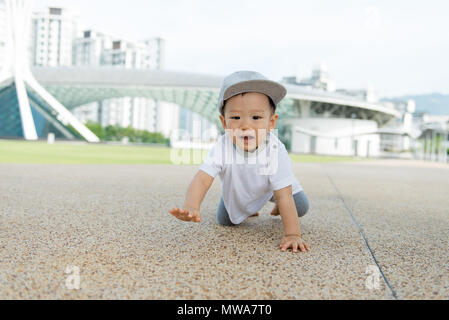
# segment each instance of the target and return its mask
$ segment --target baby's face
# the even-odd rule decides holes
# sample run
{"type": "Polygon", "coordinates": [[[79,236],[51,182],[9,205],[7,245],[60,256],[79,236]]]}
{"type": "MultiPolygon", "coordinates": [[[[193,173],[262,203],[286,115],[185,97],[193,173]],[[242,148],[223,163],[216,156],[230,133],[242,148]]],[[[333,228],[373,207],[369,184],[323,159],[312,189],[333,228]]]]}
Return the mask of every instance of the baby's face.
{"type": "Polygon", "coordinates": [[[244,94],[240,94],[232,97],[226,101],[224,112],[224,117],[220,114],[220,119],[225,130],[230,133],[235,145],[246,151],[252,152],[263,142],[268,132],[275,128],[276,122],[279,116],[276,114],[272,115],[268,96],[261,93],[253,92],[249,92],[244,94]]]}

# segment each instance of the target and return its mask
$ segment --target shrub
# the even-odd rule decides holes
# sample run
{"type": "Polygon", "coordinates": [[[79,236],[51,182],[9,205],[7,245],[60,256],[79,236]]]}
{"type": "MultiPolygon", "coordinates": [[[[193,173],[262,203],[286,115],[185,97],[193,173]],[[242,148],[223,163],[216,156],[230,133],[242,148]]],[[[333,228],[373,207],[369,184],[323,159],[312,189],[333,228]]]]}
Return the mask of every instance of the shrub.
{"type": "Polygon", "coordinates": [[[94,134],[96,134],[101,141],[121,141],[123,137],[128,137],[130,142],[137,143],[152,143],[169,144],[169,138],[164,137],[162,133],[158,132],[151,132],[144,130],[138,130],[133,128],[129,126],[125,128],[121,127],[117,125],[109,125],[103,128],[100,124],[95,122],[90,121],[85,124],[94,134]]]}

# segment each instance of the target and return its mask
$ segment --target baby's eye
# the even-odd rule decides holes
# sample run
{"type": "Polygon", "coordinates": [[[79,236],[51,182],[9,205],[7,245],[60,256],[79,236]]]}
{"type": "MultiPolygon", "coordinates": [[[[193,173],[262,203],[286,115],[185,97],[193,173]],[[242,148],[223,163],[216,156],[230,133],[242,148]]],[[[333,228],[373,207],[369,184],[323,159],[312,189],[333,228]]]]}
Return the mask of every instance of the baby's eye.
{"type": "Polygon", "coordinates": [[[260,116],[253,116],[253,119],[256,120],[262,119],[262,117],[260,116]]]}
{"type": "Polygon", "coordinates": [[[240,119],[240,117],[238,116],[233,116],[235,117],[231,117],[231,119],[240,119]]]}

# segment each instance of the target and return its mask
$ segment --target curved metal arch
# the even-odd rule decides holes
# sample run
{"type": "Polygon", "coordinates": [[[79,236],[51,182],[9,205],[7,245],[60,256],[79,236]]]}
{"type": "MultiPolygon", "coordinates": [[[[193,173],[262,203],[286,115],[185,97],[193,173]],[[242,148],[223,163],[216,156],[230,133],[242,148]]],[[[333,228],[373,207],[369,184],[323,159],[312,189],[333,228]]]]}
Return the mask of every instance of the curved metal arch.
{"type": "MultiPolygon", "coordinates": [[[[127,97],[132,97],[147,98],[176,104],[201,115],[208,120],[221,126],[217,104],[219,94],[219,90],[196,88],[179,88],[159,87],[149,88],[145,87],[135,88],[106,88],[84,87],[74,87],[46,86],[46,90],[50,92],[53,96],[64,104],[69,110],[88,103],[109,99],[127,97]]],[[[297,116],[293,107],[295,100],[286,98],[278,105],[277,112],[282,117],[292,117],[297,116]]]]}
{"type": "Polygon", "coordinates": [[[109,99],[127,97],[132,97],[147,98],[176,104],[192,111],[200,114],[208,120],[216,122],[219,113],[216,107],[216,101],[218,101],[218,91],[209,89],[180,88],[158,87],[149,88],[147,87],[109,88],[89,87],[84,86],[76,87],[72,86],[68,87],[64,86],[45,86],[46,90],[52,94],[57,99],[70,110],[82,105],[93,102],[109,99]]]}
{"type": "MultiPolygon", "coordinates": [[[[98,67],[94,68],[80,67],[62,67],[56,68],[34,67],[32,70],[37,79],[41,83],[68,107],[72,107],[77,103],[73,101],[67,101],[65,96],[55,91],[52,87],[60,87],[66,90],[77,88],[78,93],[84,93],[80,90],[97,90],[98,98],[89,100],[97,102],[100,98],[109,98],[123,96],[153,96],[146,91],[164,88],[195,91],[211,91],[218,94],[224,77],[218,76],[192,73],[169,71],[158,71],[139,69],[124,69],[109,67],[98,67]]],[[[307,101],[338,106],[356,110],[367,110],[381,114],[383,119],[399,117],[399,112],[393,108],[389,108],[379,103],[371,103],[337,93],[291,85],[283,84],[287,89],[287,96],[283,101],[283,105],[293,104],[286,100],[300,101],[307,101]]],[[[167,95],[161,99],[172,102],[176,100],[167,95]]],[[[81,94],[77,94],[78,99],[83,99],[81,94]]]]}
{"type": "MultiPolygon", "coordinates": [[[[34,87],[38,87],[37,83],[43,84],[40,93],[47,91],[50,95],[47,100],[51,98],[53,104],[59,107],[57,113],[63,111],[65,119],[71,115],[68,110],[64,111],[61,106],[71,109],[89,103],[113,98],[130,97],[140,97],[169,102],[180,105],[201,115],[221,127],[218,111],[216,105],[223,77],[183,72],[125,69],[105,67],[91,68],[81,67],[60,67],[56,68],[35,67],[31,70],[37,81],[31,75],[27,81],[34,83],[34,87]]],[[[287,89],[287,95],[280,104],[277,111],[280,115],[280,121],[293,117],[308,116],[312,115],[319,116],[346,117],[353,114],[363,119],[371,119],[376,121],[380,126],[392,119],[401,116],[397,110],[378,104],[369,103],[339,94],[289,85],[284,85],[287,89]]],[[[71,117],[71,123],[79,124],[71,117]]],[[[85,129],[78,125],[79,129],[85,129]]],[[[7,85],[3,83],[0,87],[7,85]]]]}

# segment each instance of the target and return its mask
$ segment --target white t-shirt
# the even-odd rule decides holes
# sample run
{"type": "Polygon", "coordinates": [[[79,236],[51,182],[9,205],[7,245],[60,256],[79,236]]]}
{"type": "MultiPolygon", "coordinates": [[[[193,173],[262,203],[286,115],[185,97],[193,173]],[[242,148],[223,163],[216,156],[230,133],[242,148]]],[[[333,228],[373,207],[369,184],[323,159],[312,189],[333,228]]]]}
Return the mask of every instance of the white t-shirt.
{"type": "Polygon", "coordinates": [[[232,223],[239,224],[262,208],[269,200],[274,201],[274,191],[292,185],[292,195],[303,190],[292,170],[292,162],[284,145],[271,131],[267,134],[265,142],[259,145],[256,151],[248,152],[235,145],[227,132],[217,139],[217,141],[199,168],[214,178],[218,173],[221,180],[221,196],[232,223]]]}

